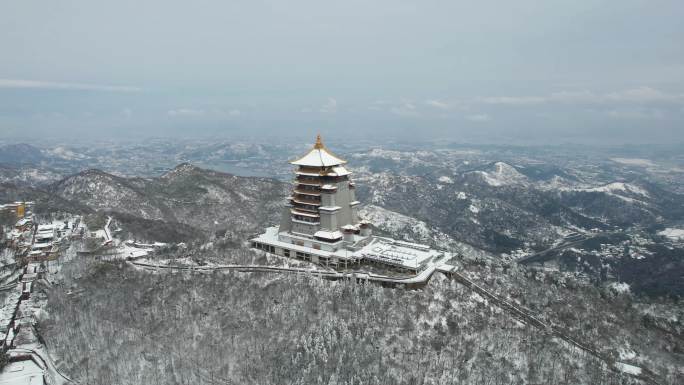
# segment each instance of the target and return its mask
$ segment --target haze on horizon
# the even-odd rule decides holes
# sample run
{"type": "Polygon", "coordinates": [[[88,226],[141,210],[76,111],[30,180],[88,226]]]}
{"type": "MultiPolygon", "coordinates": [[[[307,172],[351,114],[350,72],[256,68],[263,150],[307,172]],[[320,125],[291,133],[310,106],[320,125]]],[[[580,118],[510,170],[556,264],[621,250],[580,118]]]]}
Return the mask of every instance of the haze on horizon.
{"type": "Polygon", "coordinates": [[[82,1],[45,2],[32,0],[4,3],[0,17],[0,139],[43,137],[58,139],[84,138],[195,137],[309,137],[319,131],[330,137],[421,139],[445,138],[477,143],[684,143],[684,4],[680,1],[597,1],[552,2],[539,0],[462,2],[458,1],[266,1],[82,1]]]}

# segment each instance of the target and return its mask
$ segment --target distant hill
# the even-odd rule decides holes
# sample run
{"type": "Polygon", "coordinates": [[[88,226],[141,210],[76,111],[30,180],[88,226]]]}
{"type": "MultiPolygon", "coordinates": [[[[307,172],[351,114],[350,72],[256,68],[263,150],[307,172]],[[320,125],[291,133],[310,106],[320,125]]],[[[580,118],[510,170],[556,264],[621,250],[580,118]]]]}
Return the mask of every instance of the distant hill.
{"type": "Polygon", "coordinates": [[[0,165],[0,183],[10,183],[18,185],[34,187],[56,182],[64,177],[62,175],[45,167],[29,165],[21,166],[0,165]]]}
{"type": "Polygon", "coordinates": [[[13,165],[18,165],[37,164],[44,160],[45,157],[40,149],[29,144],[9,144],[0,146],[0,164],[13,165]]]}
{"type": "Polygon", "coordinates": [[[268,223],[275,223],[280,212],[280,208],[288,189],[286,184],[270,179],[238,176],[200,168],[184,163],[157,178],[123,178],[98,170],[91,169],[68,177],[50,186],[49,191],[62,198],[82,204],[92,209],[117,212],[147,220],[157,220],[181,223],[204,231],[257,232],[268,223]]]}
{"type": "Polygon", "coordinates": [[[62,211],[77,214],[84,214],[93,213],[92,209],[77,202],[66,199],[51,192],[42,189],[5,182],[0,182],[0,202],[12,202],[20,200],[25,201],[35,201],[34,211],[39,214],[62,211]]]}

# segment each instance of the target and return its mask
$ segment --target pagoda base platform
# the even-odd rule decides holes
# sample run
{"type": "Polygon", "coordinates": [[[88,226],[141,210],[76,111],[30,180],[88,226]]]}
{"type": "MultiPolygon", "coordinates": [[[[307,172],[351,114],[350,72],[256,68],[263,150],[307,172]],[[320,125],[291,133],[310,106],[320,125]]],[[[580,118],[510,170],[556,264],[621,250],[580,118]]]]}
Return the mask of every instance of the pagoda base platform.
{"type": "Polygon", "coordinates": [[[447,253],[429,247],[429,246],[396,240],[384,237],[354,235],[354,241],[339,241],[335,243],[323,242],[297,234],[286,232],[280,232],[278,227],[266,228],[266,232],[250,240],[250,246],[255,249],[281,256],[303,260],[340,269],[347,268],[365,263],[382,265],[404,271],[419,272],[432,262],[445,257],[447,253]]]}

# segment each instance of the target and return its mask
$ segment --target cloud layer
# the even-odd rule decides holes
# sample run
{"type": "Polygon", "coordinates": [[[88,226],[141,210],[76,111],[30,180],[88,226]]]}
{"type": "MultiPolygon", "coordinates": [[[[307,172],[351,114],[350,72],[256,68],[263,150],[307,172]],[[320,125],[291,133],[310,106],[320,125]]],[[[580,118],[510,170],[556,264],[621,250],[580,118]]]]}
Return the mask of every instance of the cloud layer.
{"type": "Polygon", "coordinates": [[[296,135],[320,129],[359,135],[441,137],[465,138],[475,132],[485,140],[503,140],[507,133],[518,138],[546,137],[561,142],[574,135],[588,141],[602,134],[611,140],[624,140],[629,132],[635,140],[684,141],[684,52],[681,48],[684,31],[682,0],[641,1],[582,0],[555,3],[547,0],[406,2],[393,0],[322,2],[314,0],[241,2],[208,0],[190,10],[182,0],[121,0],[109,2],[79,2],[77,13],[70,2],[53,2],[15,1],[3,6],[0,25],[0,133],[14,132],[23,135],[115,135],[122,132],[144,135],[242,135],[250,133],[296,135]]]}
{"type": "Polygon", "coordinates": [[[0,88],[15,89],[32,89],[55,90],[67,90],[90,91],[115,92],[141,92],[143,88],[130,86],[105,85],[97,84],[75,83],[56,82],[16,79],[0,79],[0,88]]]}

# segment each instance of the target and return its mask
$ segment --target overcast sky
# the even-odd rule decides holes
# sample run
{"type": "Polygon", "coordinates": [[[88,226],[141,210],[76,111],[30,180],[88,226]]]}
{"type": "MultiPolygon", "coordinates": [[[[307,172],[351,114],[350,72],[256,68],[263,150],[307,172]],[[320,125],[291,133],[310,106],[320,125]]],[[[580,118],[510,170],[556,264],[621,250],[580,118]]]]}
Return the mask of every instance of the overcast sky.
{"type": "Polygon", "coordinates": [[[624,0],[410,1],[394,0],[230,1],[120,0],[46,1],[3,1],[0,7],[0,133],[3,138],[43,135],[63,137],[223,136],[227,137],[271,135],[284,138],[316,133],[373,138],[439,138],[483,142],[684,142],[684,1],[642,1],[624,0]]]}

